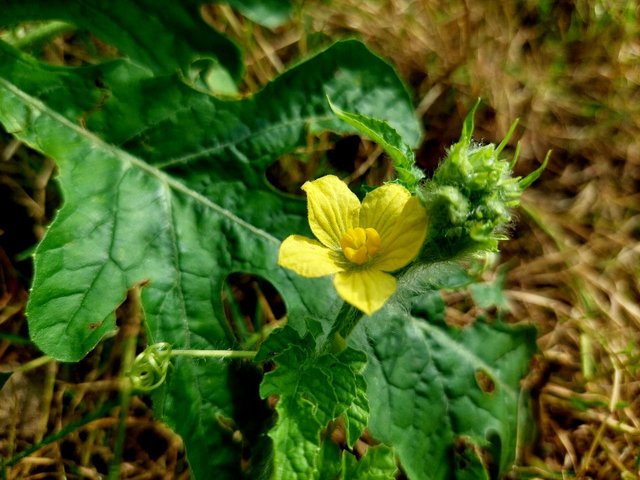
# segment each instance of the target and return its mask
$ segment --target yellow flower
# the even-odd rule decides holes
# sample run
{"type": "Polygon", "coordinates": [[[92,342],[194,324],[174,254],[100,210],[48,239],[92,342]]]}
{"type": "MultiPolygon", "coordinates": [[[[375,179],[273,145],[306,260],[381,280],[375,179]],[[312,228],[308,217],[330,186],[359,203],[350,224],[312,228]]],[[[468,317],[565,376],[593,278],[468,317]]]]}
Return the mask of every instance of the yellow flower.
{"type": "Polygon", "coordinates": [[[334,274],[333,283],[339,295],[347,302],[369,315],[380,309],[396,289],[396,278],[389,273],[406,266],[418,253],[425,239],[427,226],[425,210],[417,198],[411,196],[408,190],[397,184],[387,184],[368,193],[361,204],[356,195],[337,177],[328,175],[314,181],[305,183],[302,188],[307,194],[309,223],[317,241],[296,234],[286,238],[280,247],[278,264],[306,277],[317,277],[334,274]]]}

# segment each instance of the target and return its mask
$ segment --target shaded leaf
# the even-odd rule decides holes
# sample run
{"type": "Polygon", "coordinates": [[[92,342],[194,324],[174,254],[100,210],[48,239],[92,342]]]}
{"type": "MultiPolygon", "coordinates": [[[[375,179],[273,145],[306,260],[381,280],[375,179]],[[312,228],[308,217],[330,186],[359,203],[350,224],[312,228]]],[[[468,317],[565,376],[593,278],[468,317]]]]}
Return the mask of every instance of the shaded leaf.
{"type": "Polygon", "coordinates": [[[158,74],[172,73],[179,70],[187,71],[193,62],[202,58],[212,57],[218,60],[236,80],[240,77],[243,67],[239,49],[233,42],[208,26],[200,16],[199,8],[202,1],[188,0],[161,3],[150,0],[138,0],[134,2],[123,0],[114,0],[107,2],[96,0],[3,0],[0,12],[0,25],[9,26],[25,21],[46,20],[61,20],[89,30],[104,42],[115,47],[123,54],[158,74]]]}
{"type": "Polygon", "coordinates": [[[274,28],[279,26],[288,20],[291,12],[291,0],[227,0],[230,5],[237,9],[245,16],[256,23],[270,28],[274,28]]]}

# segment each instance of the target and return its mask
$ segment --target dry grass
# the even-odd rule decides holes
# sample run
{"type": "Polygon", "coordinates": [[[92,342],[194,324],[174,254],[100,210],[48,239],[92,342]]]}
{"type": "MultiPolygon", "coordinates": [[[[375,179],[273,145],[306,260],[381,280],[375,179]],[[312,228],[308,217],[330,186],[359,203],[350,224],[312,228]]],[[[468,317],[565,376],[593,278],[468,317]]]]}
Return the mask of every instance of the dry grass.
{"type": "MultiPolygon", "coordinates": [[[[515,118],[521,118],[522,159],[517,168],[521,175],[536,167],[549,149],[554,151],[548,170],[524,196],[512,240],[503,244],[501,261],[508,267],[506,290],[512,305],[511,321],[533,323],[539,328],[539,354],[525,383],[532,393],[538,434],[534,444],[520,452],[512,478],[590,478],[594,479],[637,478],[640,455],[640,304],[640,67],[640,12],[634,0],[585,0],[553,2],[528,0],[432,1],[393,0],[366,2],[352,0],[310,1],[297,9],[294,22],[274,32],[249,24],[223,4],[204,9],[205,18],[238,41],[245,49],[248,68],[244,89],[252,92],[281,72],[286,64],[338,38],[357,36],[394,65],[409,85],[426,132],[419,156],[420,165],[431,170],[451,142],[457,139],[463,117],[478,96],[485,102],[476,122],[476,136],[487,141],[500,141],[515,118]]],[[[48,217],[41,196],[51,169],[46,164],[34,176],[35,184],[17,182],[16,202],[40,216],[33,234],[35,238],[48,217]]],[[[0,322],[11,326],[7,331],[18,333],[25,328],[19,317],[7,315],[22,306],[27,292],[17,287],[15,292],[0,297],[7,300],[0,322]]],[[[24,348],[0,339],[0,364],[21,363],[29,358],[24,348]]],[[[383,175],[373,169],[380,151],[365,144],[357,175],[383,175]]],[[[3,261],[6,278],[15,278],[12,267],[3,261]]],[[[24,178],[16,173],[2,172],[4,179],[24,178]]],[[[31,461],[57,458],[41,453],[31,461]]],[[[313,148],[326,150],[326,138],[313,148]]],[[[2,145],[6,156],[14,146],[2,145]]]]}

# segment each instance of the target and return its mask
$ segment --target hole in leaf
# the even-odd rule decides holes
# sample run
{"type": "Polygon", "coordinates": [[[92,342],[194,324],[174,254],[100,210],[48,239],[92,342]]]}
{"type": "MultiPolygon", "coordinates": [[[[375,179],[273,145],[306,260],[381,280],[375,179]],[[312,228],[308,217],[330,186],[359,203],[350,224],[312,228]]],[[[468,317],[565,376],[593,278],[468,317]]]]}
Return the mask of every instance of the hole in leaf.
{"type": "Polygon", "coordinates": [[[276,189],[289,194],[304,196],[301,187],[305,182],[329,174],[334,174],[350,184],[364,183],[370,185],[379,185],[393,176],[391,163],[383,153],[382,149],[372,142],[363,139],[355,135],[340,137],[330,133],[324,133],[318,136],[308,135],[306,146],[298,148],[293,152],[283,156],[268,167],[266,174],[268,180],[276,189]]]}
{"type": "Polygon", "coordinates": [[[496,386],[494,381],[492,377],[485,371],[481,369],[477,369],[475,372],[475,378],[476,382],[481,390],[485,393],[489,394],[493,394],[495,390],[496,386]]]}
{"type": "Polygon", "coordinates": [[[280,294],[270,282],[258,276],[245,273],[232,273],[228,277],[221,294],[226,318],[239,343],[245,348],[249,348],[262,339],[264,329],[274,327],[286,317],[286,307],[280,294]]]}

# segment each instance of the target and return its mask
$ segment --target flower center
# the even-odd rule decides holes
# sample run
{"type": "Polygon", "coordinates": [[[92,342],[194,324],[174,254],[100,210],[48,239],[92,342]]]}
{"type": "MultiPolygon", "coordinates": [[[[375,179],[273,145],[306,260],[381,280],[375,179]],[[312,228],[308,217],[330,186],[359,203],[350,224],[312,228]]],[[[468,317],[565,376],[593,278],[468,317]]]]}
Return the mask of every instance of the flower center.
{"type": "Polygon", "coordinates": [[[374,228],[364,228],[358,227],[349,230],[342,236],[340,243],[344,256],[351,262],[360,265],[365,263],[376,254],[380,247],[381,241],[379,233],[374,228]]]}

